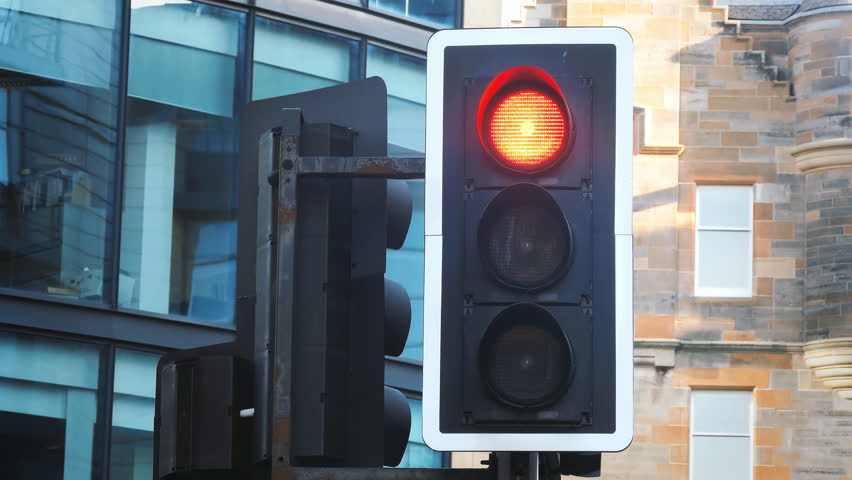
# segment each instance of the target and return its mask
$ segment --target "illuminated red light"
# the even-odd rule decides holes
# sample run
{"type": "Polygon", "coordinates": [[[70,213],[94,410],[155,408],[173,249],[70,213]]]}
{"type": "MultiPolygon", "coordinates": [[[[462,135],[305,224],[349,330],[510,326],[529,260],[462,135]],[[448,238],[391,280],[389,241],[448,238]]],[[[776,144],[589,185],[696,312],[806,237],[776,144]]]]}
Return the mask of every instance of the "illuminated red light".
{"type": "Polygon", "coordinates": [[[487,121],[488,138],[495,153],[511,167],[521,170],[539,170],[555,158],[563,149],[567,141],[567,133],[565,113],[554,99],[538,91],[530,89],[522,89],[509,94],[502,98],[493,109],[487,121]]]}
{"type": "Polygon", "coordinates": [[[554,166],[566,158],[574,143],[574,127],[571,112],[559,86],[549,74],[538,68],[521,65],[503,71],[490,82],[481,95],[477,112],[477,130],[482,148],[501,166],[514,171],[526,173],[536,173],[554,166]]]}

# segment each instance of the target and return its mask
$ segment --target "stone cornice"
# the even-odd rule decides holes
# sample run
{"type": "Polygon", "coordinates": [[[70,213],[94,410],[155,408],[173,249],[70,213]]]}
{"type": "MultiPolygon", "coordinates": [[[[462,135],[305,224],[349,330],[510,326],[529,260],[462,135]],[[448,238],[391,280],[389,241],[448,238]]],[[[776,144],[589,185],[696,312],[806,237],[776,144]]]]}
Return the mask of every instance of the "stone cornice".
{"type": "Polygon", "coordinates": [[[852,139],[833,139],[823,141],[813,142],[798,146],[791,153],[797,167],[804,173],[828,169],[839,168],[852,168],[852,139]]]}
{"type": "Polygon", "coordinates": [[[803,351],[803,343],[795,342],[771,342],[749,341],[713,341],[691,340],[669,339],[634,339],[634,348],[658,348],[679,350],[725,352],[784,352],[799,353],[803,351]]]}
{"type": "Polygon", "coordinates": [[[643,144],[639,146],[638,153],[644,155],[680,155],[684,149],[684,145],[645,145],[643,144]]]}
{"type": "Polygon", "coordinates": [[[675,352],[680,351],[690,351],[728,353],[743,352],[786,353],[803,353],[803,359],[814,375],[844,398],[852,400],[852,337],[814,341],[806,343],[794,342],[726,341],[711,341],[668,339],[634,339],[634,365],[642,365],[660,368],[675,368],[675,352]]]}
{"type": "Polygon", "coordinates": [[[768,353],[802,353],[804,344],[797,342],[770,342],[748,341],[714,341],[667,339],[634,339],[634,365],[645,365],[660,368],[673,368],[675,364],[675,351],[684,351],[712,352],[727,353],[744,353],[759,352],[768,353]]]}

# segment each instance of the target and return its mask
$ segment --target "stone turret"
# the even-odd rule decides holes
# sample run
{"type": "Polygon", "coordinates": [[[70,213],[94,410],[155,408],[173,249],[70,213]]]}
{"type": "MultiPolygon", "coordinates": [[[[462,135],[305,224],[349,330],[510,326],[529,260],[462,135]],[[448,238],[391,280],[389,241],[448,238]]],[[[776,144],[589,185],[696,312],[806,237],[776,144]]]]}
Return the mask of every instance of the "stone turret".
{"type": "Polygon", "coordinates": [[[804,314],[805,359],[816,375],[846,398],[852,398],[852,268],[852,94],[852,12],[842,9],[852,4],[852,0],[804,0],[800,10],[800,17],[790,24],[790,57],[793,84],[797,100],[796,147],[793,153],[797,166],[805,175],[806,219],[804,314]]]}

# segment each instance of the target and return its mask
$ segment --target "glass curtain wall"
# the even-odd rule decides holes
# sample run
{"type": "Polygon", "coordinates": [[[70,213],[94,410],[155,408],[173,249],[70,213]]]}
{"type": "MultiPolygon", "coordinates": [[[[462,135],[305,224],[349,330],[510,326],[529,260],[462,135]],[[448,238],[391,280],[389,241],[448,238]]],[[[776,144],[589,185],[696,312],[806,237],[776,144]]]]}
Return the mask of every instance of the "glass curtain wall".
{"type": "Polygon", "coordinates": [[[151,312],[180,315],[216,323],[232,323],[235,297],[238,134],[241,83],[239,73],[243,55],[244,13],[182,0],[162,1],[132,0],[124,190],[121,235],[121,258],[118,298],[119,306],[151,312]]]}
{"type": "Polygon", "coordinates": [[[156,381],[156,366],[160,355],[118,348],[115,355],[110,458],[110,479],[145,480],[153,478],[153,436],[156,381]]]}
{"type": "Polygon", "coordinates": [[[103,287],[111,268],[107,253],[111,241],[118,106],[118,91],[120,55],[120,3],[113,0],[70,2],[63,0],[0,0],[0,286],[76,299],[100,302],[104,296],[103,287]]]}
{"type": "Polygon", "coordinates": [[[348,38],[260,17],[255,20],[252,97],[254,100],[286,95],[343,83],[357,78],[357,63],[358,41],[348,38]]]}
{"type": "Polygon", "coordinates": [[[425,97],[426,93],[425,60],[371,44],[367,48],[367,63],[366,70],[367,76],[381,76],[387,85],[388,97],[388,156],[423,156],[425,149],[425,97]]]}
{"type": "Polygon", "coordinates": [[[422,434],[422,400],[418,399],[408,398],[411,414],[411,427],[408,444],[402,460],[399,467],[406,468],[440,468],[444,466],[442,453],[432,450],[425,444],[422,434]]]}
{"type": "MultiPolygon", "coordinates": [[[[419,58],[373,45],[367,45],[367,76],[381,76],[386,83],[388,94],[388,156],[423,156],[425,140],[425,61],[419,58]]],[[[401,283],[410,295],[412,307],[412,323],[407,343],[402,358],[422,362],[424,247],[424,189],[422,180],[408,181],[413,200],[412,219],[408,235],[402,249],[387,251],[387,277],[401,283]]]]}
{"type": "Polygon", "coordinates": [[[3,470],[3,477],[18,480],[86,480],[103,478],[98,433],[103,414],[101,379],[105,354],[101,347],[6,332],[0,332],[0,464],[3,470]]]}
{"type": "Polygon", "coordinates": [[[407,237],[403,246],[400,250],[387,250],[386,277],[402,284],[409,295],[411,303],[411,324],[406,345],[401,358],[421,362],[423,355],[423,314],[424,268],[424,190],[423,180],[412,180],[407,182],[412,196],[412,218],[407,237]]]}
{"type": "MultiPolygon", "coordinates": [[[[223,324],[233,323],[235,297],[236,217],[239,109],[250,94],[243,73],[251,60],[254,100],[333,85],[371,75],[382,75],[388,86],[390,155],[423,155],[425,116],[425,63],[422,59],[342,35],[257,17],[254,32],[247,32],[245,12],[184,0],[130,0],[130,31],[121,31],[122,0],[0,0],[0,286],[70,299],[111,304],[114,293],[121,308],[223,324]],[[129,41],[127,99],[119,98],[122,38],[129,41]],[[123,178],[116,172],[118,133],[124,133],[123,178]],[[245,58],[245,35],[254,34],[254,59],[245,58]],[[123,120],[118,117],[123,100],[127,102],[123,120]],[[120,249],[120,260],[108,253],[120,249]],[[112,234],[120,230],[120,246],[112,234]]],[[[6,479],[50,479],[150,478],[152,474],[152,431],[157,354],[0,331],[0,459],[6,479]],[[112,424],[104,423],[106,389],[112,388],[112,424]],[[110,461],[104,466],[107,433],[110,437],[110,461]],[[103,384],[114,367],[114,385],[103,384]]],[[[423,189],[421,181],[411,181],[415,210],[407,242],[401,251],[389,251],[388,276],[401,281],[412,297],[413,323],[404,357],[417,362],[422,358],[423,189]]],[[[420,400],[412,400],[413,430],[404,464],[412,467],[441,466],[441,456],[424,446],[419,432],[420,400]]],[[[455,1],[444,0],[393,11],[440,25],[434,6],[455,1]]],[[[374,1],[371,7],[394,10],[390,3],[374,1]]]]}
{"type": "Polygon", "coordinates": [[[435,25],[446,28],[452,28],[455,26],[458,0],[369,0],[369,7],[384,10],[417,20],[435,24],[435,25]]]}

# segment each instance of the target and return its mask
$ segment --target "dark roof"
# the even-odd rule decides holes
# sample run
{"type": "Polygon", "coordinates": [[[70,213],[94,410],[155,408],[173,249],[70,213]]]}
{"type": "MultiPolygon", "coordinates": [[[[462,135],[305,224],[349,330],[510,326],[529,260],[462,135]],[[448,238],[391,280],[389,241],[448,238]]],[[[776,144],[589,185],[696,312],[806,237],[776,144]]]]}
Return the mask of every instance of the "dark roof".
{"type": "Polygon", "coordinates": [[[786,5],[730,5],[728,8],[728,18],[734,20],[784,20],[793,14],[799,8],[799,4],[788,4],[786,5]]]}
{"type": "Polygon", "coordinates": [[[802,10],[807,11],[814,10],[819,8],[837,6],[847,6],[851,4],[850,0],[802,0],[802,10]]]}

